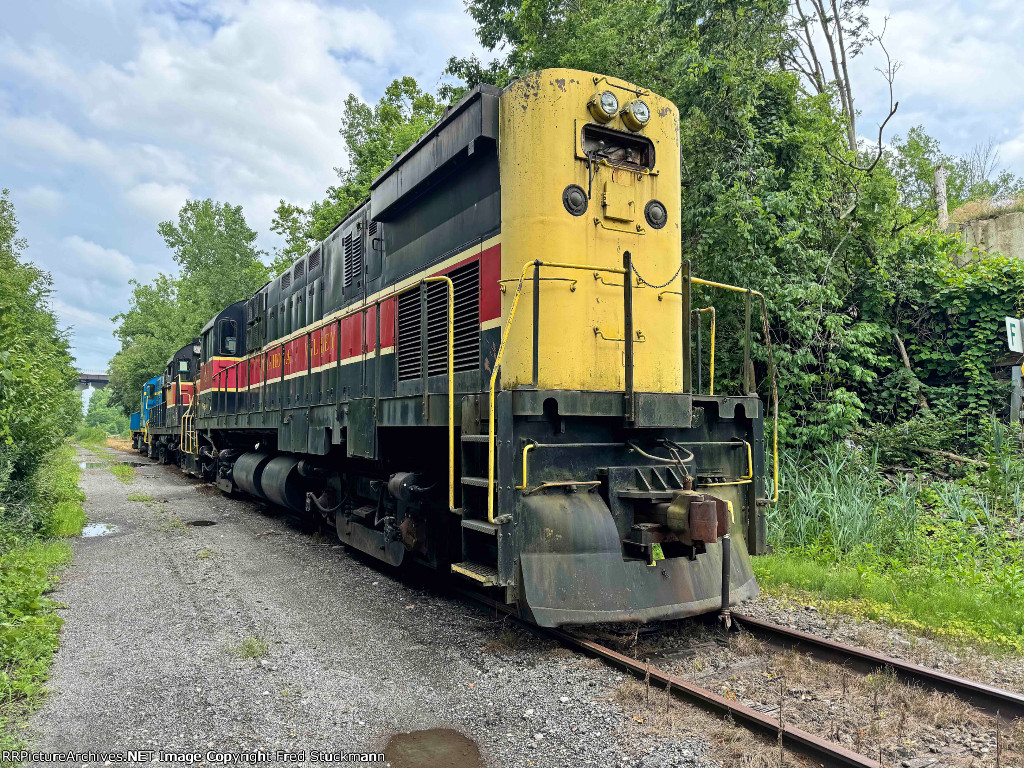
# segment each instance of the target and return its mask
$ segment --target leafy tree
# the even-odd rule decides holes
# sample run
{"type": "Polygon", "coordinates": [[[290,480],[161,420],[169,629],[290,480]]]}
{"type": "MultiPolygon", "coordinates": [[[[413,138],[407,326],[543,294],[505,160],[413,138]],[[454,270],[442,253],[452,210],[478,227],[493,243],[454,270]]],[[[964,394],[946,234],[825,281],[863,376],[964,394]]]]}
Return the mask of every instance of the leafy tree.
{"type": "Polygon", "coordinates": [[[280,274],[299,258],[306,254],[312,246],[314,242],[308,234],[312,224],[309,212],[301,207],[289,203],[281,199],[275,213],[271,226],[272,231],[282,236],[286,244],[275,251],[275,255],[269,271],[273,275],[280,274]]]}
{"type": "Polygon", "coordinates": [[[205,324],[229,304],[253,295],[270,277],[256,244],[257,233],[247,225],[241,207],[207,200],[187,201],[179,212],[177,222],[162,222],[158,228],[180,269],[179,275],[160,275],[148,285],[133,281],[129,309],[113,318],[121,347],[110,363],[109,403],[118,405],[127,412],[137,410],[142,384],[165,367],[171,355],[198,335],[205,324]]]}
{"type": "Polygon", "coordinates": [[[158,230],[180,268],[179,301],[203,318],[203,323],[230,303],[250,295],[268,280],[268,270],[261,260],[262,252],[256,247],[257,233],[247,225],[241,207],[206,199],[201,201],[188,200],[180,210],[177,222],[166,221],[158,224],[158,230]]]}
{"type": "Polygon", "coordinates": [[[934,219],[935,213],[935,171],[942,164],[947,170],[947,200],[951,209],[973,200],[986,199],[1002,200],[1014,197],[1024,192],[1024,181],[999,165],[999,156],[991,140],[976,146],[964,157],[956,157],[943,153],[939,142],[919,125],[909,129],[905,137],[894,136],[887,157],[887,161],[900,190],[900,202],[922,220],[934,219]]]}
{"type": "Polygon", "coordinates": [[[392,81],[378,103],[372,107],[350,94],[345,103],[340,132],[345,139],[349,163],[345,168],[335,168],[340,183],[328,188],[325,198],[315,202],[306,210],[282,200],[275,212],[272,230],[285,237],[286,244],[278,252],[274,267],[282,270],[304,253],[316,242],[323,240],[351,211],[369,195],[371,183],[396,157],[410,147],[442,114],[444,105],[432,95],[423,91],[412,76],[392,81]]]}
{"type": "Polygon", "coordinates": [[[49,302],[53,284],[49,274],[20,256],[28,243],[18,236],[18,221],[7,189],[0,192],[0,522],[6,526],[33,498],[34,476],[47,457],[76,427],[81,418],[81,399],[74,389],[77,379],[67,333],[60,326],[49,302]]]}
{"type": "Polygon", "coordinates": [[[94,391],[90,398],[82,425],[87,428],[99,428],[109,435],[127,435],[130,426],[128,416],[119,408],[109,405],[110,392],[106,389],[94,391]]]}

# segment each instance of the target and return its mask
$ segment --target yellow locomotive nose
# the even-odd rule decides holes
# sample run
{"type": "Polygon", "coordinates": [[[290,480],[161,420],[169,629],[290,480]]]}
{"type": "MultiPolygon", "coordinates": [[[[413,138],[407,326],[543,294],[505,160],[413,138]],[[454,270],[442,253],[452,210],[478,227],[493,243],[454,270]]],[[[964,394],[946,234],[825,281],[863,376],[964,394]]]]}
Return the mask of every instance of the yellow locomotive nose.
{"type": "Polygon", "coordinates": [[[683,385],[680,324],[678,282],[681,260],[679,209],[678,110],[671,102],[634,86],[616,80],[573,70],[546,70],[512,84],[501,96],[499,153],[502,170],[502,277],[506,286],[501,317],[507,318],[511,303],[510,285],[517,281],[526,262],[533,259],[573,263],[594,268],[570,273],[541,269],[540,279],[524,287],[523,301],[532,302],[534,290],[541,293],[536,332],[525,320],[512,326],[503,373],[505,383],[562,389],[621,390],[625,387],[624,355],[623,276],[603,269],[622,270],[625,251],[632,255],[634,285],[632,335],[637,345],[633,368],[634,386],[649,392],[679,392],[683,385]],[[537,333],[537,354],[542,362],[534,377],[532,334],[537,333]],[[667,295],[651,289],[638,290],[647,285],[663,285],[667,295]]]}

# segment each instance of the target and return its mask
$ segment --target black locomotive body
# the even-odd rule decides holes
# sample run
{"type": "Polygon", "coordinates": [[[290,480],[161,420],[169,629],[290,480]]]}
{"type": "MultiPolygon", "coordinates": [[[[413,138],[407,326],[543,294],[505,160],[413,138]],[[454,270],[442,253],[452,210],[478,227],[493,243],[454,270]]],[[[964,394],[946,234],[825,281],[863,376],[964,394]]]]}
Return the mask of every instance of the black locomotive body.
{"type": "Polygon", "coordinates": [[[149,430],[144,449],[221,485],[317,518],[347,545],[397,567],[410,558],[494,592],[539,625],[675,618],[720,609],[758,593],[748,556],[765,550],[764,412],[747,365],[742,393],[709,395],[692,371],[691,287],[695,282],[679,249],[678,115],[672,103],[629,84],[575,70],[546,70],[502,89],[477,87],[374,181],[370,196],[320,244],[249,299],[227,307],[203,329],[198,346],[169,361],[164,392],[179,376],[195,380],[195,397],[167,396],[162,421],[149,430]]]}

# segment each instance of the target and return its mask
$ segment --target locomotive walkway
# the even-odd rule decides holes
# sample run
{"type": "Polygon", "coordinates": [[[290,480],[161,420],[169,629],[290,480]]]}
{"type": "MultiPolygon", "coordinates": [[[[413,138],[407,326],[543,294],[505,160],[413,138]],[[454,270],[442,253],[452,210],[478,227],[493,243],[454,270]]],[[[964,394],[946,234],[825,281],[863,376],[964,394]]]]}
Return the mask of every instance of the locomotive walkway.
{"type": "Polygon", "coordinates": [[[530,636],[513,634],[501,617],[403,581],[344,552],[332,538],[306,533],[284,518],[264,514],[248,502],[223,498],[219,492],[133,454],[87,455],[82,481],[90,522],[117,526],[109,534],[76,541],[73,561],[56,592],[65,624],[44,707],[35,714],[25,735],[34,747],[49,751],[161,750],[202,753],[211,750],[236,753],[260,749],[293,753],[328,752],[385,752],[397,765],[506,766],[708,766],[709,745],[701,738],[648,738],[617,695],[627,677],[600,664],[530,636]],[[110,460],[140,463],[133,482],[123,484],[108,468],[110,460]],[[424,733],[388,745],[394,735],[422,729],[454,729],[424,733]],[[424,756],[450,749],[457,756],[435,764],[424,756]]]}

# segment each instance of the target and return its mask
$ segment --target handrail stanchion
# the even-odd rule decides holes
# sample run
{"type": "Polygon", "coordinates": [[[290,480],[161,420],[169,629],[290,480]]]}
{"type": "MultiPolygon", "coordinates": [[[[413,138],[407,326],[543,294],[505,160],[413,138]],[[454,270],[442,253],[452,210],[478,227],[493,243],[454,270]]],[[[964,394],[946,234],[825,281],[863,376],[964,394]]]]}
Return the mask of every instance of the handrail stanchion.
{"type": "Polygon", "coordinates": [[[455,514],[456,510],[454,501],[455,497],[454,459],[455,455],[454,417],[454,283],[448,276],[436,276],[423,279],[423,283],[438,282],[446,283],[448,298],[448,363],[447,367],[448,387],[448,416],[449,468],[449,511],[455,514]]]}
{"type": "Polygon", "coordinates": [[[488,455],[487,516],[488,522],[494,523],[494,483],[495,461],[495,404],[497,379],[511,326],[514,319],[528,271],[531,267],[535,269],[540,266],[555,268],[596,272],[604,272],[625,275],[625,270],[620,268],[599,267],[573,263],[543,262],[539,260],[533,260],[524,264],[503,331],[492,369],[489,386],[488,425],[488,455]]]}
{"type": "Polygon", "coordinates": [[[624,274],[623,285],[624,295],[623,300],[625,357],[624,364],[625,405],[627,421],[633,422],[635,418],[634,375],[634,346],[632,285],[633,281],[631,252],[627,250],[623,254],[623,264],[624,274]]]}
{"type": "Polygon", "coordinates": [[[691,309],[691,267],[689,259],[684,259],[681,266],[680,276],[681,282],[681,306],[682,330],[682,378],[683,392],[689,395],[692,391],[692,348],[690,319],[691,309]]]}

